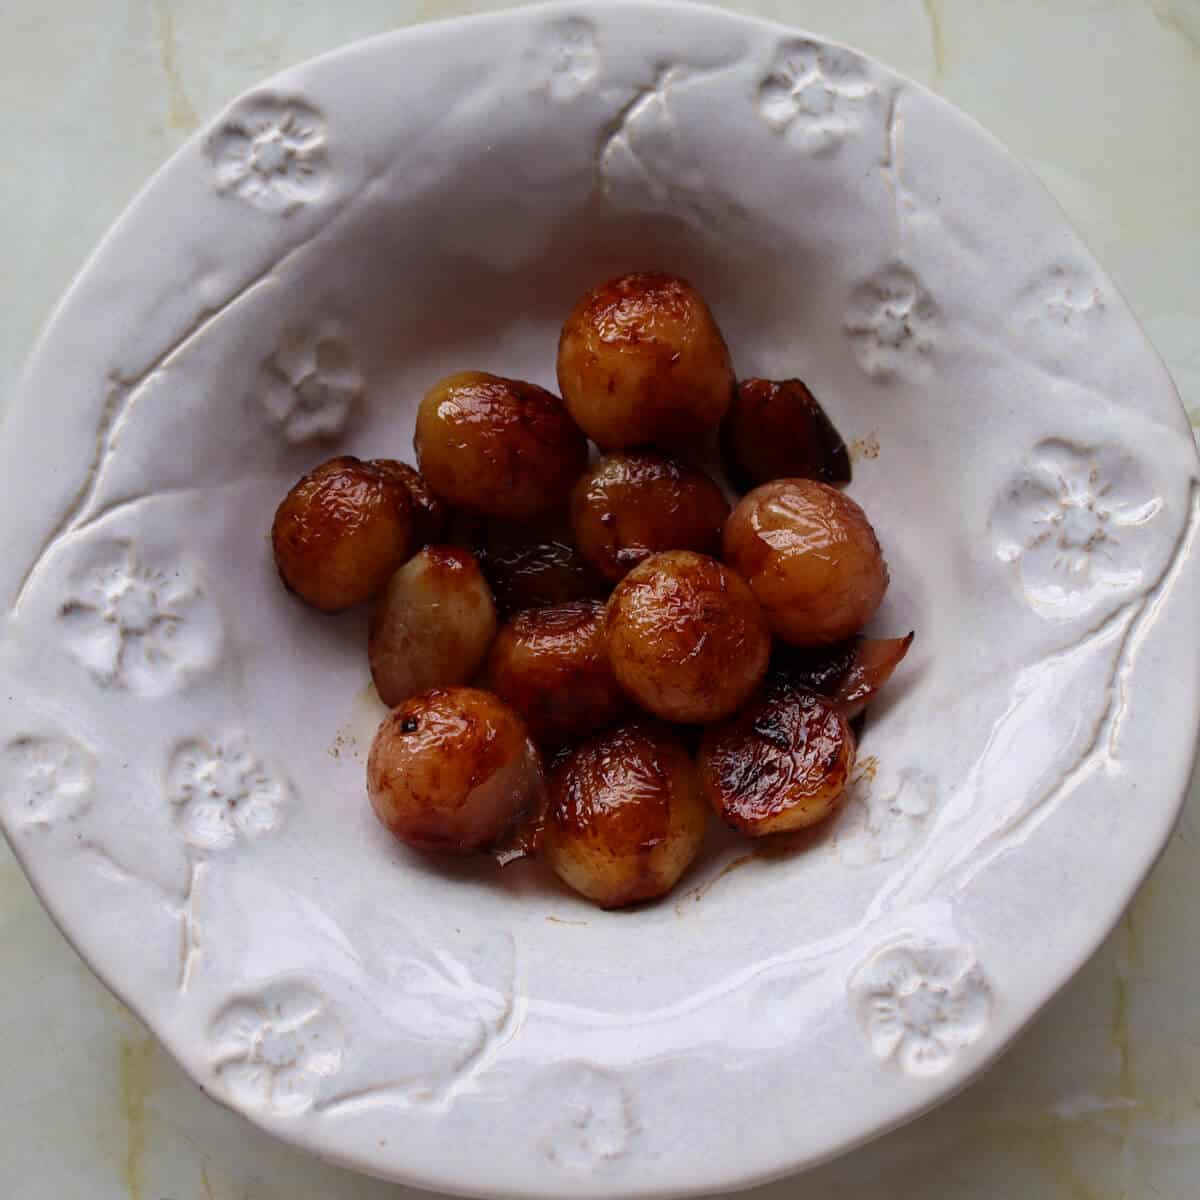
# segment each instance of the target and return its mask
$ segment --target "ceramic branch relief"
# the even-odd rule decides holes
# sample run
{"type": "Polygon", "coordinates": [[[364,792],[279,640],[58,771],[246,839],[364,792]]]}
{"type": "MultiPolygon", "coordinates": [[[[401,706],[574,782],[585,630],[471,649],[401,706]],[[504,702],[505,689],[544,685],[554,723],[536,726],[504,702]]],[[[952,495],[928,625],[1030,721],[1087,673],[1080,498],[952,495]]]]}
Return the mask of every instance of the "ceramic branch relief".
{"type": "Polygon", "coordinates": [[[896,262],[888,265],[856,287],[850,297],[845,320],[845,329],[853,341],[860,365],[867,374],[881,381],[920,374],[927,368],[934,348],[939,309],[914,271],[906,265],[896,262]]]}
{"type": "Polygon", "coordinates": [[[1054,810],[1089,781],[1099,790],[1125,776],[1141,749],[1123,736],[1131,701],[1131,683],[1146,638],[1158,621],[1183,573],[1193,567],[1200,522],[1200,482],[1192,480],[1187,493],[1186,519],[1165,562],[1158,560],[1155,574],[1121,597],[1121,603],[1104,618],[1068,627],[1068,644],[995,681],[1001,706],[985,725],[987,740],[976,762],[939,805],[936,836],[929,838],[911,873],[889,894],[891,905],[918,903],[936,894],[964,895],[972,880],[1027,841],[1054,810]]]}
{"type": "Polygon", "coordinates": [[[364,391],[363,379],[347,344],[332,327],[293,327],[285,330],[277,347],[261,364],[258,374],[256,394],[269,419],[278,426],[287,440],[295,445],[335,437],[343,432],[354,407],[364,391]]]}
{"type": "Polygon", "coordinates": [[[198,739],[180,743],[172,753],[167,768],[166,792],[168,800],[176,809],[179,830],[188,847],[188,874],[180,908],[181,938],[179,989],[186,992],[201,946],[198,914],[199,886],[207,865],[207,854],[229,850],[238,842],[252,840],[277,831],[282,823],[282,810],[288,798],[288,787],[256,759],[245,734],[233,733],[217,739],[198,739]]]}
{"type": "Polygon", "coordinates": [[[720,200],[705,171],[685,147],[673,110],[672,88],[688,76],[684,68],[675,66],[664,69],[653,85],[642,90],[625,107],[599,152],[598,167],[602,193],[606,201],[618,211],[664,213],[686,222],[701,232],[710,232],[719,213],[736,217],[729,205],[720,200]]]}
{"type": "Polygon", "coordinates": [[[664,70],[653,85],[640,91],[624,108],[599,153],[598,163],[603,194],[610,204],[621,210],[670,211],[672,192],[684,183],[672,169],[679,166],[686,174],[688,167],[678,150],[678,134],[669,106],[668,91],[672,83],[682,77],[682,68],[672,67],[664,70]]]}
{"type": "Polygon", "coordinates": [[[93,798],[94,759],[90,751],[77,741],[63,736],[39,736],[29,735],[11,739],[0,752],[0,797],[17,826],[26,831],[49,828],[59,823],[76,819],[86,812],[93,798]]]}
{"type": "Polygon", "coordinates": [[[993,1006],[992,989],[970,950],[963,946],[929,940],[916,940],[893,944],[877,952],[853,974],[848,988],[864,1037],[874,1054],[913,1076],[933,1076],[944,1070],[960,1049],[978,1040],[986,1029],[993,1006]]]}
{"type": "Polygon", "coordinates": [[[263,93],[242,101],[209,136],[205,144],[218,192],[229,193],[263,211],[286,215],[318,199],[324,189],[326,172],[325,131],[322,115],[306,101],[263,93]]]}
{"type": "Polygon", "coordinates": [[[268,985],[256,994],[233,999],[214,1017],[208,1033],[213,1072],[233,1102],[241,1107],[268,1111],[281,1115],[296,1115],[312,1107],[325,1081],[337,1073],[342,1064],[346,1038],[324,995],[309,984],[283,979],[268,985]]]}
{"type": "Polygon", "coordinates": [[[768,75],[759,86],[756,101],[758,111],[769,126],[787,136],[789,141],[804,153],[823,154],[836,150],[845,139],[857,133],[876,90],[871,83],[866,63],[860,56],[842,48],[799,39],[782,43],[768,75]]]}
{"type": "Polygon", "coordinates": [[[567,102],[588,91],[599,75],[600,57],[596,42],[596,30],[592,22],[579,17],[572,17],[552,23],[541,33],[535,51],[539,74],[544,78],[544,86],[551,99],[557,102],[567,102]]]}
{"type": "Polygon", "coordinates": [[[837,825],[835,836],[836,851],[844,863],[853,866],[865,866],[894,860],[909,851],[922,836],[937,802],[937,791],[933,777],[916,768],[906,768],[900,772],[896,782],[890,787],[881,786],[873,774],[860,774],[852,781],[850,795],[837,825]]]}
{"type": "Polygon", "coordinates": [[[997,503],[990,522],[995,550],[1002,562],[1012,564],[1026,596],[1037,611],[1050,615],[1076,616],[1102,596],[1133,590],[1143,582],[1143,557],[1137,531],[1160,512],[1162,500],[1152,492],[1140,467],[1125,453],[1110,446],[1081,446],[1059,439],[1048,439],[1036,445],[1025,467],[997,503]]]}
{"type": "Polygon", "coordinates": [[[517,945],[510,934],[497,931],[460,947],[429,946],[411,924],[383,916],[363,945],[356,947],[354,962],[367,961],[379,986],[378,1017],[387,1031],[387,1050],[365,1063],[356,1063],[342,1090],[323,1099],[318,1106],[326,1113],[379,1104],[447,1110],[461,1092],[485,1074],[503,1048],[516,1036],[524,1021],[528,1003],[517,978],[517,945]]]}
{"type": "Polygon", "coordinates": [[[100,686],[122,689],[147,697],[157,697],[180,688],[190,674],[212,667],[218,657],[221,638],[219,619],[184,559],[147,561],[127,542],[114,542],[100,550],[98,559],[72,576],[58,616],[64,646],[100,686]]]}
{"type": "Polygon", "coordinates": [[[232,733],[215,739],[199,738],[178,743],[167,760],[162,778],[163,798],[172,810],[178,841],[160,846],[154,862],[133,862],[119,840],[107,835],[103,829],[92,830],[83,846],[101,872],[119,884],[136,880],[154,893],[168,919],[178,923],[176,991],[186,994],[202,951],[200,908],[205,891],[202,885],[212,867],[212,856],[229,852],[236,846],[275,832],[282,826],[283,810],[289,798],[289,787],[255,757],[244,734],[232,733]]]}
{"type": "Polygon", "coordinates": [[[615,1075],[591,1064],[581,1062],[564,1065],[556,1070],[552,1093],[557,1097],[540,1143],[543,1154],[552,1163],[577,1171],[592,1171],[625,1155],[638,1129],[631,1094],[615,1075]]]}

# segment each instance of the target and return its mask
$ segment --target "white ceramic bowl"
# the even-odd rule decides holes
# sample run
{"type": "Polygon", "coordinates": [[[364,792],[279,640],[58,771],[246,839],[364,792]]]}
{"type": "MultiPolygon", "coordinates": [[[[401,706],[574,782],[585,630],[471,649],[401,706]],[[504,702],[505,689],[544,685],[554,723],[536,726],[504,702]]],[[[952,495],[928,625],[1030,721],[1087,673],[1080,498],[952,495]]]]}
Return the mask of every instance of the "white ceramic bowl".
{"type": "Polygon", "coordinates": [[[145,1019],[203,1088],[273,1133],[342,1163],[425,1187],[498,1196],[647,1196],[716,1190],[766,1179],[846,1149],[944,1098],[992,1059],[1093,950],[1150,866],[1174,822],[1191,758],[1197,717],[1196,458],[1171,382],[1123,302],[1033,177],[978,127],[917,85],[819,38],[691,6],[615,3],[506,13],[380,37],[294,69],[243,97],[170,161],[111,232],[66,298],[34,357],[3,434],[4,527],[0,802],[5,830],[49,910],[103,979],[145,1019]],[[377,825],[364,799],[363,757],[379,711],[367,688],[362,613],[323,619],[283,593],[265,539],[276,501],[298,474],[332,452],[409,456],[414,401],[440,373],[471,365],[552,385],[556,330],[577,293],[603,277],[639,266],[682,272],[710,297],[742,374],[805,377],[859,453],[853,492],[876,521],[894,579],[878,627],[918,633],[915,649],[870,717],[853,801],[803,852],[746,858],[747,847],[722,843],[665,903],[603,914],[531,869],[436,863],[401,850],[377,825]]]}

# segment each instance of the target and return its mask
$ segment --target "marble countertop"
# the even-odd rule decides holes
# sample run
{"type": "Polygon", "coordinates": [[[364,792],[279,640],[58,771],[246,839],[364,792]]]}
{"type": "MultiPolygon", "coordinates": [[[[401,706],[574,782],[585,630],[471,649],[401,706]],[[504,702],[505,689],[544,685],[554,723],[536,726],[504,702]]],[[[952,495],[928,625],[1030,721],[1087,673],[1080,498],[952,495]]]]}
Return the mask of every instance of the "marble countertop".
{"type": "MultiPolygon", "coordinates": [[[[943,93],[986,125],[1035,167],[1127,296],[1174,375],[1195,425],[1200,418],[1200,0],[738,0],[732,7],[796,23],[859,46],[943,93]]],[[[1194,779],[1187,809],[1168,849],[1117,930],[1079,975],[984,1078],[932,1114],[833,1164],[755,1192],[765,1200],[1037,1197],[1049,1200],[1192,1199],[1200,1169],[1200,948],[1194,915],[1200,903],[1200,789],[1194,779]]],[[[12,0],[0,12],[0,132],[6,153],[0,202],[4,270],[0,277],[0,404],[8,394],[40,326],[91,248],[149,174],[201,123],[238,92],[278,69],[353,39],[414,22],[496,7],[490,0],[263,0],[250,6],[203,0],[12,0]]],[[[275,1143],[203,1097],[137,1022],[92,977],[43,912],[5,846],[0,843],[0,1043],[0,1195],[29,1200],[397,1200],[406,1190],[337,1171],[275,1143]]]]}

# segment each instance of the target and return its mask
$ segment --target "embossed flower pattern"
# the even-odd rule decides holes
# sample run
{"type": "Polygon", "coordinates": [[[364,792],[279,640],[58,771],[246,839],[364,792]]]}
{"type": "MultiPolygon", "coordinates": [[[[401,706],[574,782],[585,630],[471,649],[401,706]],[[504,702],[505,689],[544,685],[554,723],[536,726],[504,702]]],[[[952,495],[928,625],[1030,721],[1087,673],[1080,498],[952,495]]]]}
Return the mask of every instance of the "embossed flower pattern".
{"type": "Polygon", "coordinates": [[[0,753],[0,794],[17,822],[24,827],[48,828],[55,823],[81,815],[91,805],[93,761],[89,752],[72,740],[57,736],[25,736],[11,740],[0,753]]]}
{"type": "Polygon", "coordinates": [[[1087,339],[1098,339],[1093,357],[1098,360],[1103,357],[1106,321],[1109,308],[1102,285],[1090,267],[1078,262],[1062,260],[1043,268],[1034,274],[1012,303],[1012,326],[1019,352],[1030,355],[1052,371],[1076,374],[1071,366],[1087,339]]]}
{"type": "Polygon", "coordinates": [[[864,866],[892,860],[906,853],[916,842],[936,802],[934,782],[922,772],[907,768],[900,775],[894,787],[886,790],[878,788],[872,779],[860,779],[855,782],[851,796],[837,829],[836,845],[839,856],[851,866],[864,866]]]}
{"type": "Polygon", "coordinates": [[[121,688],[152,697],[174,690],[187,673],[212,663],[220,639],[216,617],[184,563],[178,561],[157,566],[141,561],[129,543],[116,543],[94,564],[77,573],[59,615],[67,648],[101,685],[121,688]]]}
{"type": "Polygon", "coordinates": [[[171,802],[177,806],[182,834],[189,844],[203,850],[221,850],[230,847],[240,838],[252,839],[274,831],[281,825],[286,786],[265,769],[252,753],[247,738],[236,733],[220,739],[187,741],[175,749],[168,767],[167,791],[171,802]]]}
{"type": "Polygon", "coordinates": [[[230,193],[267,212],[288,214],[318,198],[325,183],[325,143],[323,123],[317,111],[303,101],[261,96],[244,101],[209,137],[206,150],[213,165],[218,192],[230,193]]]}
{"type": "Polygon", "coordinates": [[[860,364],[867,373],[879,379],[892,378],[918,369],[933,349],[934,333],[938,312],[937,307],[915,274],[906,266],[895,262],[861,284],[852,293],[845,323],[846,329],[855,343],[860,364]]]}
{"type": "Polygon", "coordinates": [[[557,23],[547,30],[543,46],[543,53],[546,63],[547,89],[552,99],[562,102],[571,100],[587,91],[598,75],[600,64],[594,26],[582,18],[572,17],[557,23]]]}
{"type": "Polygon", "coordinates": [[[1084,268],[1069,263],[1055,263],[1029,285],[1017,310],[1023,314],[1026,329],[1042,332],[1048,338],[1061,338],[1064,333],[1082,335],[1088,324],[1103,315],[1105,306],[1099,286],[1084,268]]]}
{"type": "Polygon", "coordinates": [[[625,1154],[636,1128],[630,1097],[618,1080],[608,1073],[587,1063],[564,1064],[556,1073],[559,1081],[553,1090],[565,1097],[558,1105],[542,1143],[543,1152],[550,1161],[578,1170],[593,1169],[601,1163],[614,1160],[625,1154]]]}
{"type": "Polygon", "coordinates": [[[874,1054],[914,1076],[933,1076],[946,1068],[960,1049],[976,1041],[986,1029],[993,1003],[992,992],[972,954],[962,947],[930,941],[896,944],[877,953],[851,979],[850,990],[863,1032],[874,1054]]]}
{"type": "Polygon", "coordinates": [[[1021,474],[1002,497],[993,514],[992,530],[998,557],[1015,566],[1026,594],[1036,606],[1051,609],[1067,606],[1074,610],[1104,593],[1129,589],[1143,577],[1134,532],[1160,512],[1161,500],[1153,495],[1133,459],[1113,447],[1079,447],[1058,438],[1039,443],[1021,474]]]}
{"type": "Polygon", "coordinates": [[[344,1051],[344,1032],[330,1012],[326,998],[309,986],[285,980],[268,986],[255,996],[234,1000],[216,1015],[210,1030],[216,1072],[235,1103],[245,1107],[271,1111],[283,1115],[295,1115],[311,1107],[322,1082],[340,1070],[344,1051]]]}
{"type": "Polygon", "coordinates": [[[1045,310],[1048,317],[1063,326],[1074,328],[1089,316],[1103,309],[1098,287],[1090,286],[1072,277],[1065,269],[1060,267],[1052,273],[1052,279],[1059,285],[1046,297],[1045,310]]]}
{"type": "Polygon", "coordinates": [[[261,366],[258,379],[258,396],[269,418],[280,427],[287,440],[295,444],[336,436],[343,431],[354,404],[363,392],[363,381],[344,342],[329,330],[292,328],[285,331],[276,350],[261,366]]]}
{"type": "Polygon", "coordinates": [[[815,154],[827,153],[837,148],[859,126],[861,110],[874,91],[863,60],[851,51],[806,40],[795,40],[782,46],[769,74],[759,87],[757,101],[759,111],[768,124],[780,131],[786,131],[790,139],[804,152],[815,154]]]}

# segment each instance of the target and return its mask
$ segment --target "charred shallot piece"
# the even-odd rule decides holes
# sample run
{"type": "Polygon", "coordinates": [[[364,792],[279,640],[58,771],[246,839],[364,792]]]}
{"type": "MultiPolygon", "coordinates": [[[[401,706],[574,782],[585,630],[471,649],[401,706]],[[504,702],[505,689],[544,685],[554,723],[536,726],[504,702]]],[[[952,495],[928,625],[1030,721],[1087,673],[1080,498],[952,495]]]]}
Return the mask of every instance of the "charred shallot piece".
{"type": "Polygon", "coordinates": [[[704,736],[697,764],[702,793],[719,818],[731,827],[750,836],[796,831],[814,824],[832,814],[844,794],[855,761],[855,741],[846,720],[827,700],[809,692],[769,693],[726,723],[709,727],[704,736]]]}
{"type": "Polygon", "coordinates": [[[445,533],[449,515],[447,507],[432,491],[418,470],[406,463],[389,459],[370,460],[372,465],[405,485],[409,492],[412,503],[412,546],[414,550],[440,541],[445,533]]]}
{"type": "Polygon", "coordinates": [[[345,456],[328,460],[305,475],[293,486],[277,509],[271,531],[273,551],[279,573],[287,588],[318,610],[329,613],[348,608],[373,596],[410,553],[413,528],[413,502],[408,486],[385,465],[345,456]]]}
{"type": "Polygon", "coordinates": [[[775,381],[753,378],[741,381],[721,429],[721,444],[730,478],[745,490],[780,478],[810,478],[836,486],[850,482],[851,466],[846,444],[808,387],[798,379],[775,381]]]}
{"type": "Polygon", "coordinates": [[[528,810],[541,803],[544,783],[540,758],[519,715],[491,693],[462,687],[433,690],[403,702],[382,722],[372,744],[367,764],[368,796],[379,821],[400,841],[422,851],[459,854],[490,848],[528,810]]]}
{"type": "Polygon", "coordinates": [[[587,464],[587,441],[556,396],[533,384],[470,370],[452,375],[435,384],[423,398],[417,414],[414,442],[422,473],[434,493],[455,508],[478,516],[517,521],[528,520],[563,507],[572,484],[587,464]]]}
{"type": "Polygon", "coordinates": [[[723,542],[724,560],[743,576],[761,604],[775,636],[794,646],[816,646],[839,642],[859,632],[879,608],[888,584],[888,573],[876,535],[861,506],[835,488],[812,480],[787,479],[761,485],[742,499],[726,523],[723,542]]]}
{"type": "Polygon", "coordinates": [[[672,551],[651,557],[627,574],[609,598],[605,619],[609,659],[618,682],[643,709],[661,719],[684,723],[702,723],[718,720],[736,711],[755,691],[767,670],[771,639],[761,608],[745,581],[713,558],[686,551],[672,551]]]}
{"type": "Polygon", "coordinates": [[[572,542],[565,521],[543,521],[528,523],[491,522],[478,524],[469,537],[492,589],[501,616],[508,616],[525,609],[589,598],[605,598],[610,588],[590,567],[572,542]]]}
{"type": "Polygon", "coordinates": [[[483,665],[497,629],[497,617],[491,593],[475,558],[467,550],[451,546],[429,546],[419,552],[394,574],[376,600],[371,615],[368,643],[368,661],[379,697],[390,706],[434,688],[468,683],[483,665]]]}
{"type": "Polygon", "coordinates": [[[907,653],[914,639],[914,633],[899,638],[871,638],[859,637],[831,646],[804,650],[786,649],[777,654],[770,672],[770,686],[775,690],[801,688],[824,696],[850,721],[862,713],[868,703],[888,680],[907,653]]]}
{"type": "Polygon", "coordinates": [[[576,482],[571,501],[571,526],[576,546],[596,572],[614,584],[631,569],[655,553],[672,550],[689,550],[712,555],[719,553],[722,529],[731,509],[717,485],[703,472],[660,454],[640,451],[612,453],[600,459],[576,482]]]}
{"type": "Polygon", "coordinates": [[[561,332],[557,365],[559,387],[573,420],[602,450],[649,445],[670,446],[703,436],[716,426],[731,404],[734,382],[727,345],[704,299],[687,281],[659,272],[620,276],[589,291],[570,314],[561,332]]]}
{"type": "Polygon", "coordinates": [[[598,735],[568,754],[553,771],[542,847],[552,869],[570,886],[604,908],[621,907],[660,896],[671,889],[696,855],[704,835],[708,812],[696,789],[695,772],[691,757],[673,732],[652,722],[638,721],[598,735]]]}
{"type": "Polygon", "coordinates": [[[614,722],[629,704],[610,667],[603,634],[604,603],[597,600],[584,600],[532,609],[517,614],[501,629],[492,646],[488,664],[488,681],[493,690],[523,716],[533,737],[541,744],[556,744],[583,737],[614,722]]]}

